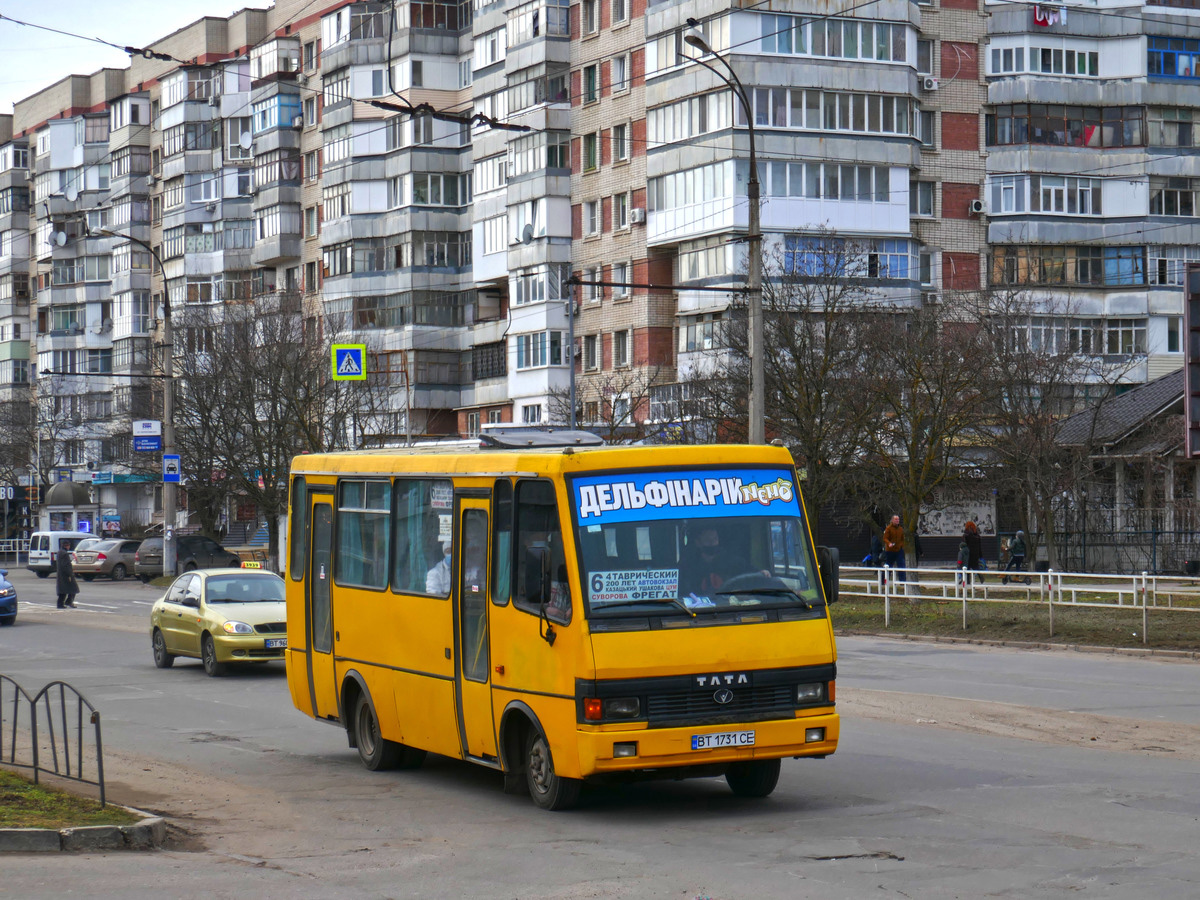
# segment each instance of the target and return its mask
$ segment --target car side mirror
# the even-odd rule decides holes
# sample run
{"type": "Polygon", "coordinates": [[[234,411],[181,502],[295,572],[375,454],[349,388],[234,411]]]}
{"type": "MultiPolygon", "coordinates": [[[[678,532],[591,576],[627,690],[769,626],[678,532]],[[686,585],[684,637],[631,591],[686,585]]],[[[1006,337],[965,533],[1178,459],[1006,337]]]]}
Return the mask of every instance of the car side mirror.
{"type": "Polygon", "coordinates": [[[827,604],[836,603],[838,599],[840,576],[840,553],[839,548],[819,546],[817,550],[818,566],[820,573],[822,586],[827,604]]]}
{"type": "Polygon", "coordinates": [[[198,595],[190,593],[186,593],[183,599],[183,605],[192,608],[199,608],[200,604],[200,600],[198,595]]]}

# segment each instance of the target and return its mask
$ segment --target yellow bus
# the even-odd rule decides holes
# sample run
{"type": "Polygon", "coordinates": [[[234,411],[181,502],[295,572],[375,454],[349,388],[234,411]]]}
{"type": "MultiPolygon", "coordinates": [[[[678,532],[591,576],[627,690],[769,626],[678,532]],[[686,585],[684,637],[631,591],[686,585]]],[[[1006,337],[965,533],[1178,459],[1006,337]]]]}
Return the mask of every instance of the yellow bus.
{"type": "Polygon", "coordinates": [[[294,459],[291,473],[287,565],[288,684],[297,709],[339,726],[369,769],[418,767],[430,751],[503,771],[506,791],[528,791],[536,804],[549,810],[571,807],[585,782],[651,777],[724,776],[733,792],[764,797],[776,787],[783,757],[824,757],[835,751],[840,730],[835,701],[836,652],[828,605],[837,599],[837,551],[813,547],[792,459],[785,449],[767,446],[604,446],[586,432],[497,432],[480,444],[306,455],[294,459]]]}

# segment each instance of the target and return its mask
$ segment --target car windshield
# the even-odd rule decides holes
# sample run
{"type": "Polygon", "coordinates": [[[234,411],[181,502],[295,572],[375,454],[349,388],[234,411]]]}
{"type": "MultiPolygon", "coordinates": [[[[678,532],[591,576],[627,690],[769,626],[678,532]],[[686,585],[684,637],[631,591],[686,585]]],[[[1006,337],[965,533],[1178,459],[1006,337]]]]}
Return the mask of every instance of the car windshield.
{"type": "Polygon", "coordinates": [[[209,603],[235,603],[280,602],[284,601],[284,583],[279,577],[269,573],[247,573],[244,574],[211,576],[207,579],[206,598],[209,603]]]}
{"type": "Polygon", "coordinates": [[[573,480],[574,515],[585,596],[591,617],[646,614],[684,616],[732,610],[823,606],[823,597],[791,469],[700,470],[580,477],[573,480]]]}
{"type": "Polygon", "coordinates": [[[98,549],[102,543],[99,539],[82,539],[75,548],[75,551],[94,550],[98,549]]]}

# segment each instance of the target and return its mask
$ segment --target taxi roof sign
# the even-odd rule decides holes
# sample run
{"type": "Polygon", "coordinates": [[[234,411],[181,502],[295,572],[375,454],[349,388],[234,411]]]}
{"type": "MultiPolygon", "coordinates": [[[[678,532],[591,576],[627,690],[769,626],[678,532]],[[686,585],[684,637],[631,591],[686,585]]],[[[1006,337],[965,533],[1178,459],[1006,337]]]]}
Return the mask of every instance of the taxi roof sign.
{"type": "Polygon", "coordinates": [[[333,344],[332,349],[332,376],[334,380],[366,380],[366,344],[333,344]]]}
{"type": "Polygon", "coordinates": [[[241,568],[254,569],[262,569],[262,562],[255,560],[244,560],[241,564],[241,568]]]}

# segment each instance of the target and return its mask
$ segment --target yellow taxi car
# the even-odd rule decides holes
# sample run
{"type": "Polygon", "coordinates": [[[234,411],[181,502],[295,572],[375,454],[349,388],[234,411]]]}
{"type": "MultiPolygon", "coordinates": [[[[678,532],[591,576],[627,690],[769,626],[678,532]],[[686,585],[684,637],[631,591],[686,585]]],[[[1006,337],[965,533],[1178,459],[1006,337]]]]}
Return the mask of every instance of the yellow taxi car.
{"type": "Polygon", "coordinates": [[[191,571],[177,577],[165,594],[154,603],[151,613],[151,632],[154,663],[159,668],[170,668],[176,657],[200,658],[207,674],[214,677],[223,675],[229,663],[249,663],[283,659],[287,645],[284,582],[279,576],[267,570],[254,568],[222,568],[191,571]]]}

